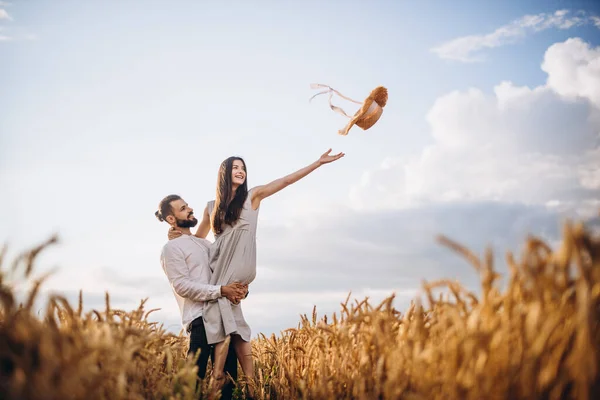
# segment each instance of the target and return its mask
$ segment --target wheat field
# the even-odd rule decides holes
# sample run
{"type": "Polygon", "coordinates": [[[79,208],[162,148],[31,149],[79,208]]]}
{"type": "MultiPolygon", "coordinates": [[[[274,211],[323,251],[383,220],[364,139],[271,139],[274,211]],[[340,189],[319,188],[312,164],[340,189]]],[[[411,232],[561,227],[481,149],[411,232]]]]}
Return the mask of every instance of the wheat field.
{"type": "MultiPolygon", "coordinates": [[[[253,342],[256,376],[252,384],[259,399],[600,399],[600,380],[598,376],[600,340],[600,239],[584,229],[584,224],[565,222],[560,246],[554,250],[537,238],[529,237],[519,258],[508,252],[505,257],[509,273],[505,287],[500,287],[490,251],[479,257],[448,238],[440,237],[440,243],[461,254],[480,276],[480,296],[468,291],[458,282],[447,280],[423,283],[423,299],[417,297],[407,311],[393,308],[393,295],[379,304],[371,304],[368,299],[342,302],[339,314],[318,318],[315,309],[302,317],[297,326],[268,337],[261,335],[253,342]]],[[[42,317],[31,310],[45,277],[34,275],[36,255],[57,241],[52,238],[9,262],[5,260],[6,246],[0,256],[0,399],[168,399],[219,398],[206,381],[196,388],[194,360],[186,360],[187,338],[170,333],[148,318],[153,310],[145,310],[143,300],[138,308],[127,312],[111,308],[108,293],[104,309],[84,312],[81,300],[75,306],[59,295],[51,298],[42,317]],[[12,282],[19,273],[32,284],[26,300],[18,304],[12,282]]],[[[242,378],[234,396],[243,399],[244,386],[242,378]]]]}

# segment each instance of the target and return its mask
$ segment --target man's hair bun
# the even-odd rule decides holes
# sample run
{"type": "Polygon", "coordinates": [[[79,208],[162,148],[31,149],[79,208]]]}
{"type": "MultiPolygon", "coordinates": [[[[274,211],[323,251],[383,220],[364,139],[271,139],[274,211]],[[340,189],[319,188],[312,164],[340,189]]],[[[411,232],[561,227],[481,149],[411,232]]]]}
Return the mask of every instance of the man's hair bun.
{"type": "Polygon", "coordinates": [[[170,203],[176,200],[180,200],[181,198],[180,196],[175,194],[171,194],[162,199],[159,204],[158,209],[155,213],[156,218],[161,222],[165,221],[165,218],[173,214],[173,211],[170,203]]]}

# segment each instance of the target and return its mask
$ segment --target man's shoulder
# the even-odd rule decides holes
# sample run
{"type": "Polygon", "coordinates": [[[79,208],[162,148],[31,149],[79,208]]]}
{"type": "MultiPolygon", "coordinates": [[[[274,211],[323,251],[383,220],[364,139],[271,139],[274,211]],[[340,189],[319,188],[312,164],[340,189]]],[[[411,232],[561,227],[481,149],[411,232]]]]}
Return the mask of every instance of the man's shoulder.
{"type": "Polygon", "coordinates": [[[212,242],[204,238],[197,237],[193,235],[183,235],[177,238],[172,239],[165,243],[162,248],[162,252],[163,252],[175,249],[182,249],[186,246],[190,246],[186,243],[194,242],[198,244],[207,249],[211,246],[212,242]]]}
{"type": "Polygon", "coordinates": [[[205,238],[195,237],[197,236],[191,236],[191,240],[195,241],[196,243],[200,245],[206,249],[210,248],[212,242],[205,238]]]}
{"type": "Polygon", "coordinates": [[[162,246],[162,250],[161,251],[164,255],[165,251],[167,251],[182,247],[182,245],[186,238],[185,235],[183,235],[179,237],[168,241],[162,246]]]}

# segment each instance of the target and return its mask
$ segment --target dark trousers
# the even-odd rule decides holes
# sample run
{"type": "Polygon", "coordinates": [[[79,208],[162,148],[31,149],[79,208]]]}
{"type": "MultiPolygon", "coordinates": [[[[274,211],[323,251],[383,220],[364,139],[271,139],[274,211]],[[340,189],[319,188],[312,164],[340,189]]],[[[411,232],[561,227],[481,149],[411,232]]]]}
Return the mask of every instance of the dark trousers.
{"type": "MultiPolygon", "coordinates": [[[[190,340],[188,354],[193,356],[200,349],[201,351],[196,363],[198,367],[198,376],[201,380],[205,378],[209,356],[214,366],[214,345],[208,345],[204,324],[201,316],[190,323],[190,340]]],[[[221,399],[227,400],[231,399],[234,386],[232,382],[228,379],[227,374],[231,375],[231,377],[235,382],[237,379],[237,372],[238,368],[237,357],[234,347],[230,344],[224,368],[224,373],[227,378],[225,383],[222,388],[221,399]]]]}

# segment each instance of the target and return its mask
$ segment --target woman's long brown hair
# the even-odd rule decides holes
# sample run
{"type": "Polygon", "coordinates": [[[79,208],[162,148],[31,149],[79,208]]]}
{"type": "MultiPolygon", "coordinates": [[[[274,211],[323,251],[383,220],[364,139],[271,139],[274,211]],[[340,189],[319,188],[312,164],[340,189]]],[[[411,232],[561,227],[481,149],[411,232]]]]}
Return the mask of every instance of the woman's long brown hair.
{"type": "Polygon", "coordinates": [[[240,157],[232,156],[222,162],[219,170],[216,189],[216,195],[214,207],[211,217],[211,223],[214,235],[222,233],[224,224],[233,225],[239,218],[248,193],[247,184],[247,171],[245,161],[240,157]],[[228,201],[231,196],[232,186],[232,174],[233,164],[235,160],[240,160],[242,163],[246,172],[246,178],[243,184],[238,187],[232,200],[228,205],[228,201]]]}

